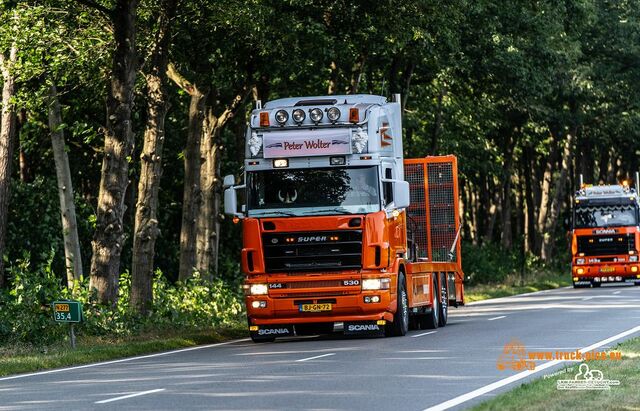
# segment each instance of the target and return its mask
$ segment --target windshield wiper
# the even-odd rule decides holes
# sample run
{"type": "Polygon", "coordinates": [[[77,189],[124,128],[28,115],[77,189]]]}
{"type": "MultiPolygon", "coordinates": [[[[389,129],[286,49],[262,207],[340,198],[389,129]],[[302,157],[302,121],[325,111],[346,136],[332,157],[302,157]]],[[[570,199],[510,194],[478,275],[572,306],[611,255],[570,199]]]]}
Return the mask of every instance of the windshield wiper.
{"type": "Polygon", "coordinates": [[[334,212],[342,214],[352,214],[352,213],[344,209],[338,208],[332,208],[334,209],[324,210],[314,211],[310,211],[303,213],[304,215],[313,214],[320,215],[320,213],[325,213],[329,212],[330,213],[334,212]]]}
{"type": "Polygon", "coordinates": [[[270,214],[282,215],[287,216],[296,216],[296,214],[289,212],[288,212],[276,210],[274,211],[265,211],[260,214],[255,214],[252,216],[257,216],[261,217],[266,216],[270,214]]]}

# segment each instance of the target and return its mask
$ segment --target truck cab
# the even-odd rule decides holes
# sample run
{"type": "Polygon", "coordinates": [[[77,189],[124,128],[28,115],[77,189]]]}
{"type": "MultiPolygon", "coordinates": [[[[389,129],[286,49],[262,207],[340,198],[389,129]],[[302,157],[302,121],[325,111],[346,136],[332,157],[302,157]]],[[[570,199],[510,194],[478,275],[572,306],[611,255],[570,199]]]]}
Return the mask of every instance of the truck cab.
{"type": "Polygon", "coordinates": [[[638,260],[638,254],[640,215],[638,193],[626,183],[618,185],[583,186],[576,194],[574,201],[572,240],[572,268],[573,284],[575,288],[589,286],[598,287],[604,283],[618,283],[625,282],[640,283],[640,274],[638,260]]]}

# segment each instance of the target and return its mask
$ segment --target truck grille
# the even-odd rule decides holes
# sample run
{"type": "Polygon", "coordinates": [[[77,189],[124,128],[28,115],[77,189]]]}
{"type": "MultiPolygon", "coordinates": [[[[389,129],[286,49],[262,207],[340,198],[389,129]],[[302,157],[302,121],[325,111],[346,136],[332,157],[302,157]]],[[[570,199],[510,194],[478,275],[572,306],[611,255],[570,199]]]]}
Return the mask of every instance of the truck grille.
{"type": "Polygon", "coordinates": [[[635,250],[635,234],[623,234],[621,235],[589,236],[578,237],[578,252],[582,253],[586,256],[609,255],[627,254],[631,250],[635,250]]]}
{"type": "Polygon", "coordinates": [[[346,230],[344,231],[304,232],[284,233],[266,233],[262,235],[266,272],[319,271],[355,269],[361,269],[362,247],[362,230],[346,230]]]}

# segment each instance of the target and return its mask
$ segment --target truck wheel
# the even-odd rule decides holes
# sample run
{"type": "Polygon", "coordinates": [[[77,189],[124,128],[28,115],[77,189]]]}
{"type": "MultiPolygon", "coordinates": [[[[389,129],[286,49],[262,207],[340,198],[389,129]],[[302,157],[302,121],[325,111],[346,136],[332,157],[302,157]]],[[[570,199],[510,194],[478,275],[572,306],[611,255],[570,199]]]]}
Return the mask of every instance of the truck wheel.
{"type": "Polygon", "coordinates": [[[407,333],[409,326],[409,313],[408,300],[405,282],[405,278],[403,274],[399,274],[398,279],[398,293],[397,297],[398,301],[396,313],[394,315],[393,323],[389,325],[385,328],[385,336],[403,336],[407,333]]]}
{"type": "Polygon", "coordinates": [[[438,328],[440,322],[439,318],[440,314],[440,306],[438,297],[437,286],[437,281],[434,276],[432,287],[432,291],[434,296],[433,301],[433,305],[431,309],[431,312],[426,314],[423,318],[422,329],[434,329],[438,328]]]}
{"type": "Polygon", "coordinates": [[[592,282],[592,286],[593,288],[597,288],[601,286],[601,283],[599,282],[595,283],[597,282],[592,282]]]}
{"type": "Polygon", "coordinates": [[[448,295],[447,291],[446,274],[441,272],[440,277],[440,284],[441,294],[439,308],[440,306],[439,315],[439,321],[438,326],[443,327],[447,324],[448,318],[448,295]]]}

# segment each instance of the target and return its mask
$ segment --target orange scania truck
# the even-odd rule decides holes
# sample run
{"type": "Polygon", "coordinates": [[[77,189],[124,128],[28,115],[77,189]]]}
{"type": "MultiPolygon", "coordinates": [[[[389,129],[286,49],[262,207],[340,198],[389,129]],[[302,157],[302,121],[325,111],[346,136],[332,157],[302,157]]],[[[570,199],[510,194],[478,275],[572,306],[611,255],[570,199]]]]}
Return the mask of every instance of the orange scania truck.
{"type": "Polygon", "coordinates": [[[433,328],[446,325],[449,307],[464,304],[463,276],[460,252],[460,223],[458,203],[457,162],[454,155],[403,160],[401,109],[398,95],[389,103],[385,97],[370,95],[337,95],[278,99],[256,107],[251,114],[247,130],[243,183],[236,185],[234,176],[225,176],[225,212],[242,221],[243,241],[241,268],[245,276],[244,289],[250,335],[254,342],[273,341],[276,337],[342,332],[347,335],[404,335],[411,328],[433,328]]]}
{"type": "Polygon", "coordinates": [[[626,181],[619,185],[608,185],[592,186],[581,184],[581,189],[576,192],[573,211],[572,250],[572,274],[574,288],[593,286],[598,288],[602,283],[632,282],[640,286],[640,265],[638,261],[638,246],[640,242],[640,217],[638,193],[626,181]]]}

